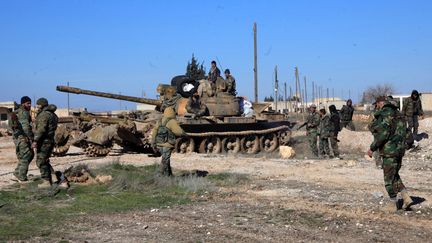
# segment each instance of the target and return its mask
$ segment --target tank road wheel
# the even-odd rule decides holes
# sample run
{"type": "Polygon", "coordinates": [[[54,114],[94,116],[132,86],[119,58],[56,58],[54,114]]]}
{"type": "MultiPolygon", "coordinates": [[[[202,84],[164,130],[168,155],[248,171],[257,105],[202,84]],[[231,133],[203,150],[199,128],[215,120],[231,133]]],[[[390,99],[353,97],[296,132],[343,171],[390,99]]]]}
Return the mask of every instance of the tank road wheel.
{"type": "Polygon", "coordinates": [[[87,143],[87,146],[83,148],[84,151],[87,156],[92,157],[102,157],[108,155],[111,150],[113,146],[113,144],[112,143],[104,146],[92,143],[87,143]]]}
{"type": "Polygon", "coordinates": [[[260,137],[260,147],[261,151],[269,152],[269,153],[274,151],[278,146],[278,137],[276,133],[271,133],[267,134],[264,134],[264,135],[260,137]]]}
{"type": "Polygon", "coordinates": [[[188,138],[182,137],[176,139],[175,150],[173,150],[177,153],[185,154],[186,153],[190,153],[194,152],[195,148],[195,143],[193,139],[192,138],[188,138]]]}
{"type": "Polygon", "coordinates": [[[222,140],[222,151],[228,153],[238,153],[241,149],[240,138],[232,136],[228,137],[227,137],[222,140]]]}
{"type": "Polygon", "coordinates": [[[73,140],[69,137],[66,142],[67,143],[61,144],[56,144],[54,148],[53,147],[52,155],[55,157],[60,157],[66,155],[71,145],[71,140],[73,140]]]}
{"type": "Polygon", "coordinates": [[[219,137],[207,137],[202,140],[199,147],[199,153],[208,153],[215,154],[220,153],[222,145],[219,137]]]}
{"type": "Polygon", "coordinates": [[[291,131],[287,130],[283,131],[281,131],[278,136],[279,136],[279,143],[282,145],[287,145],[290,141],[291,135],[291,131]]]}
{"type": "Polygon", "coordinates": [[[256,135],[247,135],[241,139],[241,147],[243,152],[250,154],[254,154],[258,153],[260,148],[259,137],[256,135]]]}

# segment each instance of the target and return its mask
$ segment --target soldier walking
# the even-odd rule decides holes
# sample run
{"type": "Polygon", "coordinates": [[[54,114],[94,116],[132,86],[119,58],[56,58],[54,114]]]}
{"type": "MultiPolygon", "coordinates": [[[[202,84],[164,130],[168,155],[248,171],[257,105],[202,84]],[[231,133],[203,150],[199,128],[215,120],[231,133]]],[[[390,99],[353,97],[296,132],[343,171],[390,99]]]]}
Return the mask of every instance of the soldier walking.
{"type": "Polygon", "coordinates": [[[51,176],[52,172],[52,167],[49,159],[51,155],[52,151],[54,147],[54,137],[58,122],[58,116],[54,113],[58,107],[52,104],[48,105],[48,100],[45,98],[41,98],[36,101],[38,111],[35,122],[34,140],[32,144],[32,148],[36,148],[36,163],[40,171],[41,177],[43,180],[43,182],[37,186],[43,188],[47,188],[51,186],[52,182],[51,176]]]}
{"type": "Polygon", "coordinates": [[[318,157],[317,139],[318,137],[318,127],[320,124],[320,116],[316,111],[316,105],[312,104],[310,107],[308,116],[306,122],[306,129],[307,133],[306,134],[308,138],[310,147],[314,155],[318,157]]]}
{"type": "Polygon", "coordinates": [[[330,128],[329,126],[330,132],[329,140],[333,152],[333,156],[339,158],[340,158],[340,155],[338,147],[338,139],[337,139],[339,131],[341,130],[340,123],[340,117],[335,105],[331,105],[329,106],[330,116],[330,128]]]}
{"type": "Polygon", "coordinates": [[[342,127],[346,128],[350,130],[355,131],[355,127],[352,119],[353,117],[354,109],[352,106],[352,100],[350,99],[348,99],[345,106],[344,104],[340,112],[341,119],[341,123],[342,127]]]}
{"type": "Polygon", "coordinates": [[[379,151],[383,161],[382,168],[383,167],[385,187],[390,199],[383,209],[386,211],[390,211],[392,212],[397,210],[397,194],[401,193],[403,200],[402,208],[408,210],[413,204],[413,202],[407,191],[405,186],[400,178],[399,171],[402,165],[402,159],[405,153],[406,123],[402,115],[393,104],[386,100],[386,97],[378,97],[376,101],[377,110],[374,114],[375,120],[370,129],[374,136],[374,140],[368,152],[368,156],[372,157],[374,151],[379,151]]]}
{"type": "Polygon", "coordinates": [[[164,111],[163,117],[161,119],[152,130],[152,148],[159,151],[162,154],[160,171],[162,175],[168,176],[172,176],[172,170],[170,164],[170,157],[176,141],[176,136],[186,136],[186,134],[183,130],[179,125],[176,119],[176,113],[172,107],[167,107],[164,111]]]}
{"type": "Polygon", "coordinates": [[[34,137],[32,129],[32,122],[30,114],[31,104],[31,99],[27,96],[23,96],[21,99],[21,103],[18,109],[12,113],[11,119],[9,125],[12,130],[13,139],[16,149],[16,154],[18,161],[17,166],[13,174],[19,182],[24,182],[28,180],[27,176],[28,168],[30,163],[34,157],[34,152],[31,146],[34,137]]]}
{"type": "Polygon", "coordinates": [[[417,90],[413,90],[410,97],[409,97],[404,101],[403,105],[402,114],[406,116],[408,124],[408,129],[413,133],[414,137],[418,134],[418,129],[419,125],[418,120],[419,115],[422,118],[424,114],[422,108],[422,106],[418,91],[417,90]]]}
{"type": "Polygon", "coordinates": [[[320,120],[318,133],[319,139],[319,146],[320,156],[324,157],[322,156],[330,157],[331,153],[330,155],[329,139],[331,135],[331,123],[330,118],[327,114],[326,116],[326,111],[324,108],[319,110],[320,120]]]}

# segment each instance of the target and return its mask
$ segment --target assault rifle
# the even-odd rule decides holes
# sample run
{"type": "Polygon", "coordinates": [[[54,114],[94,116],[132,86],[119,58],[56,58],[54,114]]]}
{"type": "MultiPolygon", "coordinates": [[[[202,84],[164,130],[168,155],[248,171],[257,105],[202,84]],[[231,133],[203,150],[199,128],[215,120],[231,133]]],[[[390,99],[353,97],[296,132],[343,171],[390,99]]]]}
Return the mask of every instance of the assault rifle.
{"type": "Polygon", "coordinates": [[[307,122],[304,122],[302,125],[297,128],[297,130],[299,130],[303,127],[307,125],[307,122]]]}

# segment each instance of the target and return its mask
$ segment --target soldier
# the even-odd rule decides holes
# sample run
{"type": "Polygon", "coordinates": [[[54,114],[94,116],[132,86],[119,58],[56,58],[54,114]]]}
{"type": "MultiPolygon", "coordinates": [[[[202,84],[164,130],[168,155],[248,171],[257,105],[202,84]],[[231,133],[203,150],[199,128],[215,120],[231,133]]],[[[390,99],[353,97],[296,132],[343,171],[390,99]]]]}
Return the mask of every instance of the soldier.
{"type": "Polygon", "coordinates": [[[402,164],[402,159],[405,153],[406,124],[401,114],[397,110],[397,108],[383,97],[378,97],[376,101],[376,105],[378,109],[374,114],[376,120],[371,128],[374,138],[367,155],[371,158],[374,151],[379,151],[383,161],[383,166],[385,187],[390,198],[389,202],[385,206],[385,211],[397,211],[397,195],[399,191],[402,195],[403,201],[402,209],[408,210],[412,206],[413,202],[406,189],[399,175],[399,171],[402,164]]]}
{"type": "Polygon", "coordinates": [[[56,106],[52,104],[48,105],[48,100],[44,98],[37,99],[37,105],[38,111],[35,122],[35,128],[34,141],[31,148],[36,148],[36,162],[41,174],[43,181],[39,186],[41,188],[46,188],[51,186],[52,182],[51,175],[52,171],[52,167],[49,159],[53,149],[54,145],[54,138],[55,132],[57,128],[58,118],[56,114],[54,113],[57,108],[56,106]]]}
{"type": "Polygon", "coordinates": [[[23,96],[21,99],[21,103],[18,109],[12,113],[11,119],[9,124],[12,130],[13,139],[16,149],[16,154],[18,161],[17,166],[13,174],[19,182],[24,182],[28,180],[27,176],[28,168],[30,163],[34,157],[34,152],[31,147],[32,142],[34,137],[32,130],[32,123],[30,114],[31,104],[31,99],[27,96],[23,96]]]}
{"type": "Polygon", "coordinates": [[[192,117],[193,119],[198,118],[202,116],[208,115],[208,111],[206,106],[201,100],[197,91],[195,91],[195,93],[190,97],[186,106],[186,108],[187,112],[192,114],[192,117]]]}
{"type": "Polygon", "coordinates": [[[236,89],[236,83],[235,79],[231,74],[229,69],[227,69],[224,71],[226,79],[227,89],[226,91],[230,94],[234,95],[235,96],[237,94],[236,89]]]}
{"type": "Polygon", "coordinates": [[[318,136],[318,127],[320,123],[320,117],[318,113],[316,111],[316,105],[312,104],[310,107],[310,111],[306,121],[306,129],[310,147],[312,151],[315,156],[318,156],[317,140],[318,136]]]}
{"type": "Polygon", "coordinates": [[[334,157],[340,158],[340,154],[338,148],[338,141],[337,137],[340,130],[341,129],[340,124],[340,117],[338,112],[336,109],[335,105],[331,105],[329,106],[330,116],[330,135],[329,139],[330,143],[333,153],[334,157]]]}
{"type": "Polygon", "coordinates": [[[323,109],[320,109],[319,113],[320,117],[319,130],[318,128],[319,143],[319,147],[320,155],[322,156],[326,156],[330,157],[329,137],[331,136],[331,128],[332,124],[331,123],[330,118],[327,114],[326,116],[326,111],[323,107],[323,109]]]}
{"type": "Polygon", "coordinates": [[[218,67],[216,65],[216,61],[213,60],[211,63],[211,68],[208,77],[209,82],[211,83],[212,87],[216,85],[217,78],[220,77],[221,72],[220,71],[218,67]]]}
{"type": "Polygon", "coordinates": [[[354,111],[354,109],[352,106],[352,100],[350,99],[348,99],[345,106],[344,104],[340,112],[341,119],[341,123],[342,127],[344,127],[350,130],[355,131],[355,127],[352,120],[354,111]]]}
{"type": "Polygon", "coordinates": [[[414,136],[416,136],[418,132],[418,125],[419,127],[418,118],[419,115],[422,119],[424,114],[425,113],[423,113],[421,101],[419,97],[419,94],[417,90],[413,90],[410,97],[404,100],[402,113],[406,116],[409,130],[413,133],[414,136]]]}
{"type": "Polygon", "coordinates": [[[172,107],[167,107],[164,111],[163,117],[161,119],[152,130],[152,140],[151,144],[153,149],[156,151],[158,150],[162,155],[161,162],[161,174],[167,176],[172,176],[172,170],[170,164],[170,157],[176,141],[176,136],[186,136],[186,134],[180,126],[176,120],[176,113],[172,107]]]}

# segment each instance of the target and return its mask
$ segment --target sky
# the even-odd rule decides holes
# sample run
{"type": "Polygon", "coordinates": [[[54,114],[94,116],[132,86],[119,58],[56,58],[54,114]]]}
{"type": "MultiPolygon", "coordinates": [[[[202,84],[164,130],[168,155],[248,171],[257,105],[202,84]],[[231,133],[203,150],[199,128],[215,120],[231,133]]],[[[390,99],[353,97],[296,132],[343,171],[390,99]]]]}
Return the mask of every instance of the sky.
{"type": "MultiPolygon", "coordinates": [[[[159,83],[169,83],[172,77],[185,73],[187,63],[193,54],[209,70],[211,60],[217,60],[220,70],[228,68],[236,79],[238,94],[253,99],[253,23],[257,22],[258,38],[258,87],[260,100],[274,93],[274,69],[277,64],[280,87],[285,83],[295,89],[294,68],[298,66],[301,79],[305,76],[308,82],[308,96],[311,97],[312,81],[334,93],[336,97],[351,98],[356,102],[367,87],[387,83],[392,84],[398,94],[406,94],[417,88],[421,92],[431,92],[432,78],[432,1],[374,1],[370,0],[358,1],[333,0],[275,1],[267,0],[195,1],[71,0],[67,1],[47,0],[0,0],[0,101],[18,101],[23,94],[33,98],[43,97],[60,107],[67,107],[67,95],[55,90],[56,85],[67,85],[86,89],[152,98],[156,98],[156,88],[159,83]]],[[[91,111],[103,111],[136,107],[134,103],[80,95],[70,95],[70,107],[86,107],[91,111]]]]}

